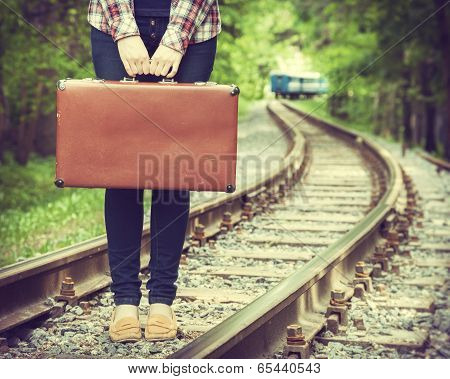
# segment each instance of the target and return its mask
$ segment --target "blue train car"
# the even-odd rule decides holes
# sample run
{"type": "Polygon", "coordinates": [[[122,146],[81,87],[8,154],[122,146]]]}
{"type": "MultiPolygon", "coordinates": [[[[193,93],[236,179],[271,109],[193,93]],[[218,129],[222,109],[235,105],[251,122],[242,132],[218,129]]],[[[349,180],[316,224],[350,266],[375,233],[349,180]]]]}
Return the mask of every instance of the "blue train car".
{"type": "Polygon", "coordinates": [[[274,92],[277,98],[280,96],[284,98],[298,98],[302,95],[308,97],[325,93],[328,91],[328,81],[317,72],[308,73],[304,73],[300,75],[291,75],[284,73],[276,72],[272,72],[270,76],[271,84],[271,91],[274,92]]]}

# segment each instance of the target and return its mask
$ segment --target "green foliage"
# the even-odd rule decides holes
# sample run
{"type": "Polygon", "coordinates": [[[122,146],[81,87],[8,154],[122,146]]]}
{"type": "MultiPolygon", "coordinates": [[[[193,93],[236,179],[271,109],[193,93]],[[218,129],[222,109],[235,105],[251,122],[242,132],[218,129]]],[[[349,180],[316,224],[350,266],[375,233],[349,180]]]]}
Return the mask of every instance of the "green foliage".
{"type": "MultiPolygon", "coordinates": [[[[438,7],[439,1],[420,0],[416,1],[408,0],[393,1],[347,0],[340,1],[322,0],[298,0],[299,20],[298,31],[301,37],[303,53],[312,57],[315,68],[325,74],[330,80],[330,95],[327,100],[327,107],[330,114],[350,121],[367,123],[368,128],[386,135],[399,136],[405,132],[404,125],[405,107],[412,107],[413,112],[419,112],[427,104],[436,108],[442,106],[448,95],[443,67],[447,66],[444,60],[443,50],[449,46],[443,46],[438,32],[439,26],[435,11],[438,7]]],[[[434,128],[434,125],[417,125],[416,128],[434,128]]],[[[403,138],[412,138],[408,134],[403,138]]],[[[419,120],[425,117],[418,115],[419,120]]],[[[432,123],[433,119],[426,121],[432,123]]]]}
{"type": "Polygon", "coordinates": [[[2,84],[11,108],[11,122],[13,126],[21,121],[26,123],[38,114],[49,114],[54,112],[55,106],[54,88],[57,80],[64,77],[85,77],[92,76],[93,71],[90,61],[90,48],[88,36],[89,27],[81,28],[77,25],[87,25],[86,20],[87,6],[85,2],[74,2],[47,0],[42,1],[6,1],[7,6],[1,5],[2,17],[5,23],[2,27],[1,45],[5,47],[1,56],[2,84]]]}
{"type": "MultiPolygon", "coordinates": [[[[25,167],[13,162],[0,166],[0,238],[2,242],[0,246],[0,265],[12,263],[19,257],[28,257],[45,252],[104,233],[101,217],[102,213],[102,190],[86,190],[69,188],[61,190],[56,188],[53,183],[54,177],[54,158],[32,157],[25,167]]],[[[7,161],[13,160],[8,154],[7,161]]]]}
{"type": "MultiPolygon", "coordinates": [[[[104,189],[65,188],[60,190],[53,185],[55,161],[53,156],[45,158],[32,156],[27,165],[23,166],[14,162],[9,153],[6,159],[7,164],[0,166],[0,267],[15,262],[18,258],[22,259],[44,253],[95,237],[105,233],[103,213],[104,189]]],[[[147,193],[144,202],[145,209],[149,209],[151,198],[151,193],[147,193]]]]}
{"type": "Polygon", "coordinates": [[[219,38],[218,49],[212,79],[218,82],[238,84],[241,90],[241,96],[250,99],[258,99],[263,97],[264,89],[268,82],[268,77],[270,70],[275,68],[277,57],[285,51],[287,46],[291,45],[297,38],[293,31],[297,20],[294,8],[291,1],[263,0],[250,0],[248,1],[226,1],[220,8],[223,25],[223,30],[219,38]]]}

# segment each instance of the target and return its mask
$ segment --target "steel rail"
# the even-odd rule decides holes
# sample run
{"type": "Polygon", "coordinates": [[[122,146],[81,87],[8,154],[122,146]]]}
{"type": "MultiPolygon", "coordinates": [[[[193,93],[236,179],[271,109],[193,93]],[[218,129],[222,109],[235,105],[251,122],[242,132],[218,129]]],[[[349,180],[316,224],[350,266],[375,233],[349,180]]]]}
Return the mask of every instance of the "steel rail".
{"type": "MultiPolygon", "coordinates": [[[[66,302],[55,303],[48,298],[58,299],[62,283],[66,277],[71,277],[75,284],[75,295],[67,302],[74,303],[79,299],[109,286],[111,282],[107,256],[107,241],[106,234],[80,243],[1,268],[0,275],[0,333],[4,332],[41,316],[59,312],[66,302]]],[[[216,198],[193,207],[190,211],[187,237],[192,236],[197,225],[201,224],[205,226],[205,237],[212,237],[220,232],[220,225],[225,212],[230,212],[232,224],[240,223],[244,204],[257,202],[260,195],[278,192],[280,185],[288,187],[299,178],[304,166],[303,162],[305,147],[304,139],[301,134],[286,127],[286,123],[276,122],[288,140],[288,150],[279,167],[272,169],[255,182],[244,186],[231,194],[224,194],[216,198]]],[[[141,255],[141,268],[146,270],[150,257],[149,246],[150,234],[150,225],[148,221],[143,228],[141,255]]],[[[188,251],[191,241],[185,240],[184,251],[188,251]]]]}
{"type": "MultiPolygon", "coordinates": [[[[355,263],[363,258],[378,240],[380,227],[390,214],[395,213],[396,203],[402,189],[402,173],[399,165],[387,150],[356,132],[348,130],[341,126],[330,123],[300,111],[287,102],[281,103],[306,121],[349,140],[374,155],[385,168],[389,182],[385,192],[375,207],[350,231],[298,270],[251,303],[178,351],[167,357],[172,359],[197,358],[262,358],[267,357],[268,352],[282,349],[286,341],[286,327],[290,324],[303,324],[303,334],[311,336],[318,332],[323,318],[320,312],[329,301],[329,292],[334,288],[354,277],[355,263]]],[[[302,126],[287,123],[286,127],[297,132],[302,126]]]]}
{"type": "Polygon", "coordinates": [[[426,153],[420,151],[416,153],[422,158],[433,164],[437,167],[438,170],[443,170],[450,171],[450,162],[432,156],[426,153]]]}

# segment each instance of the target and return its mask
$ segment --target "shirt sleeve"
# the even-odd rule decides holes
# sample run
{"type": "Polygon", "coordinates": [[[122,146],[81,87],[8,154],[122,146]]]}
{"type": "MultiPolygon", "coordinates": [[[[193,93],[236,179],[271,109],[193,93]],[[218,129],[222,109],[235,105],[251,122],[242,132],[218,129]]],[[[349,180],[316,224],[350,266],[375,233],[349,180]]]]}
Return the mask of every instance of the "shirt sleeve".
{"type": "Polygon", "coordinates": [[[111,33],[112,37],[115,42],[122,38],[135,35],[140,35],[139,29],[135,20],[132,7],[129,0],[104,0],[106,4],[107,9],[106,9],[110,16],[108,21],[110,24],[111,33]]]}
{"type": "Polygon", "coordinates": [[[160,44],[171,48],[180,52],[184,55],[189,44],[189,42],[196,29],[202,24],[208,14],[211,7],[217,0],[179,0],[174,11],[171,14],[169,23],[165,32],[160,42],[160,44]]]}

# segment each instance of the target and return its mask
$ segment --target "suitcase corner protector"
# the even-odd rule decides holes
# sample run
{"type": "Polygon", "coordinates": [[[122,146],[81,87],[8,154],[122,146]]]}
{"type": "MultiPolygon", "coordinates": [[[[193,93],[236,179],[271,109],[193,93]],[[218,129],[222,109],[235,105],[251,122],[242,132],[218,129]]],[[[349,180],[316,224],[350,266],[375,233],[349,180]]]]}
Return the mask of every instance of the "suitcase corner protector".
{"type": "Polygon", "coordinates": [[[230,94],[233,96],[239,95],[240,93],[240,88],[236,85],[232,84],[231,86],[232,88],[230,94]]]}
{"type": "Polygon", "coordinates": [[[64,188],[64,180],[63,180],[59,178],[57,178],[54,182],[55,186],[59,188],[64,188]]]}
{"type": "Polygon", "coordinates": [[[64,79],[62,79],[57,81],[56,86],[58,90],[63,91],[66,87],[66,83],[65,85],[66,80],[64,79]]]}
{"type": "Polygon", "coordinates": [[[234,187],[236,186],[232,184],[228,184],[226,188],[226,192],[228,193],[232,193],[235,192],[236,187],[234,187]]]}

